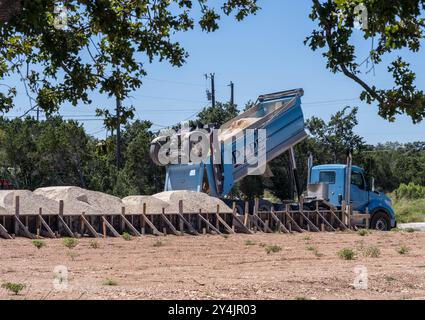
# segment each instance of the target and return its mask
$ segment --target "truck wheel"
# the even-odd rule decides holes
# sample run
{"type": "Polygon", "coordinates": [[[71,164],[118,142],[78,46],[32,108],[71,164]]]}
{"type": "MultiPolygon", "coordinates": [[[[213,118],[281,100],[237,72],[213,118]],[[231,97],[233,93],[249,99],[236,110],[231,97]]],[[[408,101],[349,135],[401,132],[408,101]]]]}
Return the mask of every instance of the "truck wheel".
{"type": "Polygon", "coordinates": [[[380,211],[375,214],[374,215],[371,222],[371,229],[382,231],[390,231],[391,229],[391,224],[390,220],[388,216],[385,212],[380,211]]]}

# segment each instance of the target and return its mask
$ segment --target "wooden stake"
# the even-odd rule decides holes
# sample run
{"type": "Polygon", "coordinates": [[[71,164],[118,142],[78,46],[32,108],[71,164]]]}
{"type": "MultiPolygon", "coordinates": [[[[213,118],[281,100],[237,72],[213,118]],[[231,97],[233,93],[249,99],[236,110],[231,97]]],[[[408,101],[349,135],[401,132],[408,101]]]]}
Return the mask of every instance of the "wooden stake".
{"type": "MultiPolygon", "coordinates": [[[[103,215],[102,218],[101,216],[104,226],[108,228],[115,237],[120,237],[120,235],[113,226],[112,223],[111,225],[103,215]]],[[[105,232],[106,234],[106,229],[105,232]]]]}
{"type": "Polygon", "coordinates": [[[97,232],[85,217],[84,213],[80,216],[82,221],[92,234],[95,238],[99,238],[99,234],[97,232]]]}
{"type": "MultiPolygon", "coordinates": [[[[161,216],[164,221],[168,226],[174,234],[178,236],[182,234],[178,232],[178,231],[166,216],[165,213],[165,207],[164,209],[163,207],[161,216]]],[[[164,229],[166,229],[165,227],[164,229]]]]}
{"type": "Polygon", "coordinates": [[[39,217],[38,217],[40,221],[42,226],[46,229],[48,233],[51,238],[56,238],[56,236],[54,232],[53,232],[48,224],[43,218],[41,214],[39,214],[39,217]]]}
{"type": "Polygon", "coordinates": [[[151,229],[152,229],[153,233],[154,234],[159,236],[163,236],[163,235],[155,226],[147,217],[146,215],[142,214],[145,217],[143,217],[146,222],[151,229]]]}

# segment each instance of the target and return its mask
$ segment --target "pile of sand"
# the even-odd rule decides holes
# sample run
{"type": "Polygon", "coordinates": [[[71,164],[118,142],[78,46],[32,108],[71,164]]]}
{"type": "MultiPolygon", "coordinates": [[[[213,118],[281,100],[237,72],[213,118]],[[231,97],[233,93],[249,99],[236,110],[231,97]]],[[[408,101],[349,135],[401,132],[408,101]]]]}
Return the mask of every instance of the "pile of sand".
{"type": "Polygon", "coordinates": [[[34,191],[35,194],[40,195],[58,202],[63,199],[64,203],[64,215],[78,215],[84,212],[86,215],[120,214],[123,206],[121,199],[110,195],[99,192],[91,191],[77,187],[50,187],[46,188],[41,188],[34,191]]]}
{"type": "Polygon", "coordinates": [[[15,197],[19,195],[20,201],[20,208],[19,212],[23,215],[39,215],[39,208],[42,208],[42,213],[46,215],[53,215],[59,213],[59,207],[58,203],[47,198],[41,195],[34,194],[30,191],[26,190],[0,190],[0,214],[7,214],[11,215],[15,214],[15,197]]]}
{"type": "Polygon", "coordinates": [[[64,200],[64,215],[79,215],[83,213],[90,215],[99,215],[120,214],[124,205],[126,209],[126,214],[139,214],[143,212],[143,204],[146,204],[146,214],[160,214],[165,208],[165,212],[170,214],[179,212],[179,201],[183,200],[183,213],[198,213],[200,209],[205,213],[215,213],[219,204],[221,213],[230,213],[233,211],[221,200],[202,193],[187,191],[176,191],[164,192],[151,196],[133,196],[127,197],[122,200],[113,196],[99,192],[91,191],[77,187],[50,187],[37,189],[33,192],[22,190],[16,190],[0,191],[0,214],[15,214],[15,197],[20,195],[20,213],[24,215],[39,214],[39,208],[43,208],[43,214],[52,215],[59,213],[59,201],[64,200]]]}
{"type": "Polygon", "coordinates": [[[224,202],[217,198],[211,197],[208,195],[203,193],[188,191],[167,191],[169,192],[164,192],[153,195],[153,197],[159,199],[168,204],[165,211],[167,213],[179,213],[179,203],[181,199],[183,202],[183,213],[198,213],[200,209],[205,213],[215,213],[217,210],[217,205],[220,205],[220,213],[231,213],[232,211],[224,202]]]}
{"type": "Polygon", "coordinates": [[[162,213],[162,209],[168,207],[169,205],[168,203],[157,198],[153,196],[130,196],[123,199],[122,201],[126,208],[126,214],[138,214],[143,213],[143,204],[146,203],[146,213],[151,214],[158,214],[162,213]]]}

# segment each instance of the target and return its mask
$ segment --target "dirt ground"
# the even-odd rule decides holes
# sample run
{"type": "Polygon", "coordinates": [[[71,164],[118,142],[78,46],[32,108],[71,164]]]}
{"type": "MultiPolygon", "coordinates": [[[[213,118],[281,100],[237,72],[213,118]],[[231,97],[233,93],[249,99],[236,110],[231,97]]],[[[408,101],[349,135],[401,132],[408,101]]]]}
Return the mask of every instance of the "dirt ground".
{"type": "Polygon", "coordinates": [[[290,235],[270,234],[218,236],[150,237],[133,238],[130,242],[123,239],[96,239],[98,248],[93,248],[93,239],[80,239],[74,249],[65,248],[62,240],[44,240],[46,246],[38,250],[29,239],[0,240],[0,284],[11,282],[25,284],[25,289],[16,296],[0,288],[0,299],[425,299],[425,233],[390,232],[386,233],[374,232],[364,237],[356,233],[310,233],[290,235]],[[367,272],[367,290],[355,289],[356,267],[367,272]],[[355,260],[342,260],[337,253],[344,248],[353,249],[356,255],[355,260]],[[67,267],[68,276],[53,271],[60,265],[67,267]],[[379,257],[367,257],[367,252],[378,252],[369,247],[377,247],[380,252],[379,257]],[[403,255],[398,252],[404,245],[407,252],[403,255]],[[265,252],[272,249],[271,245],[275,245],[278,252],[265,252]]]}

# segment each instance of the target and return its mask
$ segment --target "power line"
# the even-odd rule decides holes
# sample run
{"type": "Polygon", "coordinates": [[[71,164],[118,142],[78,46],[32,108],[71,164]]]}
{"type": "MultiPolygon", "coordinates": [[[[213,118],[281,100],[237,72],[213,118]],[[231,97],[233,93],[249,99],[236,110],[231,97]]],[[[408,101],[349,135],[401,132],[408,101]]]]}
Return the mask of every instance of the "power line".
{"type": "Polygon", "coordinates": [[[361,99],[357,98],[352,98],[350,99],[344,99],[332,100],[322,101],[306,102],[302,102],[303,105],[308,105],[323,104],[338,103],[343,102],[354,101],[358,101],[361,99]]]}
{"type": "Polygon", "coordinates": [[[169,80],[161,79],[147,77],[142,79],[151,81],[167,83],[180,85],[193,86],[197,86],[202,87],[205,85],[197,83],[182,82],[169,80]]]}
{"type": "Polygon", "coordinates": [[[194,100],[184,99],[176,98],[160,97],[156,96],[142,95],[137,95],[140,97],[150,99],[166,100],[175,101],[189,102],[200,103],[205,103],[205,101],[194,100]]]}

